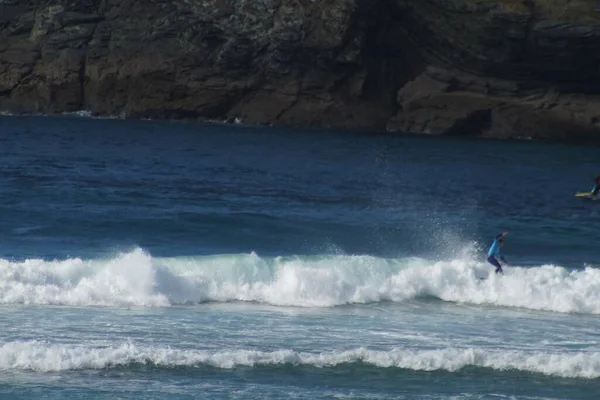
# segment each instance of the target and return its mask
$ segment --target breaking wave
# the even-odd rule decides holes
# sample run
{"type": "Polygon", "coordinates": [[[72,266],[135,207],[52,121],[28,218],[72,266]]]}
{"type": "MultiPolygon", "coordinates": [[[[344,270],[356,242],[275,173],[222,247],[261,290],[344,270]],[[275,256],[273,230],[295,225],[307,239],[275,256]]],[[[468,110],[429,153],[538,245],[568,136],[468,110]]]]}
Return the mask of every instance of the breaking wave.
{"type": "Polygon", "coordinates": [[[501,371],[514,370],[562,377],[594,379],[600,377],[600,353],[573,353],[551,354],[539,352],[505,351],[464,348],[455,348],[436,350],[414,350],[395,348],[388,351],[379,351],[360,348],[343,351],[317,352],[298,352],[291,350],[263,351],[236,349],[215,351],[171,348],[167,347],[139,347],[129,342],[115,347],[90,348],[85,346],[59,344],[53,345],[35,341],[7,343],[0,347],[0,371],[17,370],[51,372],[73,370],[100,369],[143,365],[161,368],[193,367],[204,366],[228,369],[239,367],[254,367],[280,365],[309,366],[324,368],[347,364],[360,363],[379,368],[397,368],[418,371],[456,371],[468,367],[486,368],[501,371]]]}
{"type": "Polygon", "coordinates": [[[600,314],[600,270],[590,267],[574,270],[552,265],[529,268],[511,267],[501,277],[490,274],[486,281],[478,278],[488,275],[492,268],[480,262],[459,259],[447,261],[430,261],[418,258],[387,259],[370,256],[349,256],[339,255],[280,257],[264,258],[254,253],[180,258],[154,258],[139,248],[108,259],[84,260],[78,258],[52,261],[33,259],[20,262],[0,260],[0,303],[71,305],[84,306],[163,306],[209,302],[226,302],[237,301],[258,302],[281,306],[320,307],[388,301],[401,302],[422,297],[434,297],[445,301],[484,305],[505,306],[568,313],[600,314]]]}

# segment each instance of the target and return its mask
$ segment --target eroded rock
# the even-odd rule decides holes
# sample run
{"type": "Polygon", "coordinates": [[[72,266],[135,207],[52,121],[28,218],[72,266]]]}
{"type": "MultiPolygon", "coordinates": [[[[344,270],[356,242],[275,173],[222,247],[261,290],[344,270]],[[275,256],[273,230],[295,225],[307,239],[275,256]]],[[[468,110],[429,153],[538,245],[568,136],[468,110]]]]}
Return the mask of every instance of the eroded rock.
{"type": "Polygon", "coordinates": [[[86,109],[94,114],[130,117],[242,120],[248,123],[398,131],[433,134],[579,139],[600,137],[600,13],[595,12],[595,2],[584,0],[240,0],[4,0],[0,2],[0,109],[16,112],[56,113],[86,109]]]}

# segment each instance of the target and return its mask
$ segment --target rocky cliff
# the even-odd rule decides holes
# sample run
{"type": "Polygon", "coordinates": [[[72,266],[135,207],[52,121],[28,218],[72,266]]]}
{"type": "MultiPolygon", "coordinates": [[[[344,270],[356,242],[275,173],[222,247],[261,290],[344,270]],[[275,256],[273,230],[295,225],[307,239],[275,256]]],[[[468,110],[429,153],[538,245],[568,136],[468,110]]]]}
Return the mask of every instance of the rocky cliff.
{"type": "Polygon", "coordinates": [[[53,113],[86,110],[94,114],[157,118],[241,119],[247,123],[400,131],[433,134],[575,139],[600,138],[600,13],[594,0],[145,0],[0,0],[0,111],[53,113]]]}

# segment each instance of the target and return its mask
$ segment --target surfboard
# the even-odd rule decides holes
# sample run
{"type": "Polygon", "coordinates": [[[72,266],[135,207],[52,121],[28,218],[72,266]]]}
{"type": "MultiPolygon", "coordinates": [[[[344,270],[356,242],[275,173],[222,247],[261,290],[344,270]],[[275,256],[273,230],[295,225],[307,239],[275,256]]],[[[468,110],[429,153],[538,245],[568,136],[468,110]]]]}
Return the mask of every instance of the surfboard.
{"type": "Polygon", "coordinates": [[[575,197],[582,200],[591,201],[596,201],[600,200],[600,197],[591,195],[591,193],[587,192],[580,192],[582,193],[577,193],[576,192],[575,197]]]}

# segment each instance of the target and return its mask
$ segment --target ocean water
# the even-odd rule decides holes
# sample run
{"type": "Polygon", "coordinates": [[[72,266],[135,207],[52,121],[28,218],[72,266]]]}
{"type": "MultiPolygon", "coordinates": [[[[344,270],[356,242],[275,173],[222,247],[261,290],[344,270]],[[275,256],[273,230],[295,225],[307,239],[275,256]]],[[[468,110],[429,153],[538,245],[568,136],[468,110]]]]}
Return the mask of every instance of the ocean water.
{"type": "Polygon", "coordinates": [[[539,143],[437,138],[167,122],[107,120],[72,117],[0,117],[0,399],[597,399],[600,392],[600,202],[574,199],[574,192],[589,190],[599,169],[598,147],[539,143]],[[493,236],[502,231],[510,231],[504,251],[509,263],[504,276],[495,276],[484,256],[493,236]]]}

